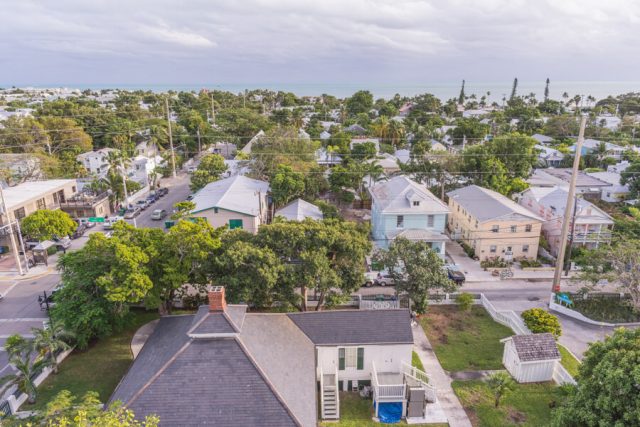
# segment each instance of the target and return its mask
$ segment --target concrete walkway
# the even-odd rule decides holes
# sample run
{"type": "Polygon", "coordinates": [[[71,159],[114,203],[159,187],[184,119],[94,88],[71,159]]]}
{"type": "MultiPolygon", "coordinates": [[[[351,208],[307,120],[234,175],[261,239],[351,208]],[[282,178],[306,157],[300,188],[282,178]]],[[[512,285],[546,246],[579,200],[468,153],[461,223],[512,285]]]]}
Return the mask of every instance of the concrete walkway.
{"type": "Polygon", "coordinates": [[[136,359],[143,346],[149,337],[153,332],[155,328],[159,321],[160,320],[156,319],[144,325],[137,330],[132,339],[131,344],[131,350],[133,355],[133,359],[136,359]]]}
{"type": "Polygon", "coordinates": [[[424,366],[426,372],[430,377],[437,391],[438,400],[448,419],[449,427],[471,427],[471,423],[460,402],[454,392],[451,386],[451,379],[442,368],[422,327],[418,324],[412,327],[414,342],[414,349],[419,356],[424,366]]]}
{"type": "Polygon", "coordinates": [[[478,371],[464,371],[452,372],[449,376],[454,380],[473,380],[484,379],[498,372],[507,372],[503,370],[480,370],[478,371]]]}

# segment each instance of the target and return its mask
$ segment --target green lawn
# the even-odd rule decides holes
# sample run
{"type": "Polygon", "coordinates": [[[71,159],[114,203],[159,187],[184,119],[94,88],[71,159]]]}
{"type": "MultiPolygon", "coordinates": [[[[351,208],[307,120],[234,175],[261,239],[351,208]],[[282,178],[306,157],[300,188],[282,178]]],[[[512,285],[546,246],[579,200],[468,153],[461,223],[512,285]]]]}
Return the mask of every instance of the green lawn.
{"type": "Polygon", "coordinates": [[[412,353],[412,366],[424,372],[425,370],[422,362],[418,354],[414,351],[412,353]]]}
{"type": "MultiPolygon", "coordinates": [[[[340,420],[336,422],[334,421],[326,421],[319,424],[323,427],[380,427],[390,424],[382,424],[372,420],[373,412],[372,400],[360,397],[358,393],[340,392],[340,420]]],[[[421,427],[429,426],[430,427],[446,427],[448,424],[414,424],[414,426],[421,427]]],[[[392,425],[408,425],[403,420],[401,423],[391,424],[392,425]]]]}
{"type": "Polygon", "coordinates": [[[482,306],[473,306],[469,312],[461,312],[457,306],[448,305],[430,306],[427,314],[420,319],[421,324],[443,368],[449,372],[471,370],[486,370],[503,369],[502,363],[503,345],[499,339],[514,335],[513,331],[507,327],[495,322],[482,306]]]}
{"type": "Polygon", "coordinates": [[[130,348],[131,340],[136,330],[141,326],[159,317],[156,312],[135,311],[130,326],[121,332],[97,342],[84,351],[76,351],[66,358],[60,366],[60,372],[56,375],[51,375],[38,388],[38,399],[35,405],[24,404],[21,410],[34,410],[44,408],[50,399],[63,390],[69,390],[74,396],[81,397],[88,391],[98,391],[101,401],[106,402],[132,362],[132,356],[130,348]]]}
{"type": "Polygon", "coordinates": [[[563,346],[558,344],[558,348],[562,357],[561,362],[562,366],[575,378],[577,376],[579,367],[581,362],[577,359],[563,346]]]}
{"type": "Polygon", "coordinates": [[[564,398],[563,391],[553,383],[517,384],[515,389],[503,398],[499,408],[495,408],[493,395],[486,383],[480,380],[472,380],[468,381],[453,381],[452,386],[469,416],[473,425],[477,427],[512,426],[529,426],[534,427],[547,425],[551,418],[552,407],[559,405],[564,398]]]}

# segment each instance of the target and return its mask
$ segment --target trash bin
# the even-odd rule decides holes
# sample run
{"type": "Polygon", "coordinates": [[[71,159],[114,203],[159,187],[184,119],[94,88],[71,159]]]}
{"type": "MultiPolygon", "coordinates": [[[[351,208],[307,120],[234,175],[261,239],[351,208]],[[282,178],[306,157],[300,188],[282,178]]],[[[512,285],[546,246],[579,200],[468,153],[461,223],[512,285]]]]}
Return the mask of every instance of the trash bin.
{"type": "Polygon", "coordinates": [[[167,220],[169,221],[165,221],[165,228],[168,229],[175,225],[175,221],[171,220],[167,220]]]}

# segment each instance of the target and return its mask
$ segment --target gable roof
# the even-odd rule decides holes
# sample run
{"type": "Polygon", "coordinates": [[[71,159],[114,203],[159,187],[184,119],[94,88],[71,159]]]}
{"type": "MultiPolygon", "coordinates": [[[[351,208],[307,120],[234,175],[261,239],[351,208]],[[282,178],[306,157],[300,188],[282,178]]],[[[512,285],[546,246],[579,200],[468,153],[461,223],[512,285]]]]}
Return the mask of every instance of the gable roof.
{"type": "Polygon", "coordinates": [[[397,344],[414,343],[410,323],[409,309],[395,310],[345,310],[293,313],[287,315],[309,338],[315,345],[352,345],[375,344],[397,344]]]}
{"type": "Polygon", "coordinates": [[[245,154],[250,154],[252,150],[252,145],[262,137],[265,136],[265,132],[261,129],[257,134],[252,137],[251,140],[239,151],[245,154]]]}
{"type": "Polygon", "coordinates": [[[385,213],[448,213],[449,210],[446,204],[440,200],[429,191],[426,186],[416,182],[403,175],[392,178],[385,182],[379,183],[369,189],[374,203],[379,211],[385,213]],[[425,201],[418,206],[412,206],[407,198],[408,192],[412,192],[410,196],[425,201]]]}
{"type": "Polygon", "coordinates": [[[447,193],[450,199],[454,200],[462,206],[474,217],[480,221],[484,221],[509,217],[509,219],[515,219],[519,218],[543,222],[542,218],[503,195],[491,190],[475,185],[471,185],[447,193]]]}
{"type": "Polygon", "coordinates": [[[319,207],[303,200],[299,198],[295,200],[286,206],[276,211],[274,216],[281,216],[288,220],[302,221],[306,218],[309,218],[317,220],[323,220],[323,214],[319,207]]]}
{"type": "MultiPolygon", "coordinates": [[[[197,206],[191,213],[195,213],[214,208],[219,208],[254,216],[260,216],[260,208],[261,201],[258,193],[266,194],[269,190],[269,185],[267,182],[256,180],[240,175],[236,175],[228,178],[212,182],[208,184],[196,193],[192,201],[197,206]]],[[[264,212],[267,206],[261,206],[264,212]]]]}
{"type": "Polygon", "coordinates": [[[540,143],[544,144],[545,143],[549,143],[554,140],[552,139],[554,138],[545,135],[539,134],[535,134],[531,136],[533,137],[532,138],[536,140],[540,143]]]}
{"type": "Polygon", "coordinates": [[[520,360],[524,362],[561,359],[561,357],[554,338],[551,333],[538,333],[540,334],[521,335],[517,335],[510,337],[520,360]]]}
{"type": "MultiPolygon", "coordinates": [[[[523,197],[530,197],[543,206],[551,208],[554,210],[556,218],[562,218],[566,208],[566,203],[568,196],[568,191],[560,187],[531,187],[522,193],[523,197]]],[[[583,223],[587,220],[594,223],[610,224],[614,223],[612,217],[602,210],[588,201],[582,198],[576,198],[577,213],[576,218],[576,223],[583,223]],[[585,215],[588,210],[592,211],[590,215],[585,215]]]]}

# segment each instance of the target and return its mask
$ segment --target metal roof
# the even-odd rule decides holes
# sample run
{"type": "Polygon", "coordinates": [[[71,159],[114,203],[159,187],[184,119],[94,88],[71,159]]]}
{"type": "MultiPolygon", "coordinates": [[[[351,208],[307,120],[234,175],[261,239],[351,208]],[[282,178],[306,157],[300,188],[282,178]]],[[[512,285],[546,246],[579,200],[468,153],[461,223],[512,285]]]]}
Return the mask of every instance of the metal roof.
{"type": "Polygon", "coordinates": [[[306,218],[309,218],[317,220],[323,220],[323,214],[319,207],[301,199],[297,199],[275,212],[275,216],[281,216],[288,220],[302,221],[306,218]]]}
{"type": "MultiPolygon", "coordinates": [[[[232,177],[212,182],[208,184],[196,193],[192,201],[196,206],[193,213],[216,208],[228,210],[254,216],[260,216],[261,203],[259,193],[264,196],[269,190],[269,185],[267,182],[256,180],[241,175],[237,175],[232,177]]],[[[262,205],[262,210],[264,211],[268,208],[262,205]]]]}
{"type": "Polygon", "coordinates": [[[382,183],[378,183],[369,189],[374,203],[379,211],[385,213],[429,214],[436,213],[448,213],[449,209],[447,205],[431,193],[425,185],[415,182],[402,174],[382,183]],[[420,206],[412,206],[407,196],[409,192],[412,192],[411,196],[421,200],[420,206]]]}
{"type": "Polygon", "coordinates": [[[447,193],[448,196],[463,207],[469,213],[480,222],[506,217],[513,220],[517,220],[519,216],[526,220],[544,221],[542,218],[503,195],[491,190],[475,185],[471,185],[447,193]]]}

